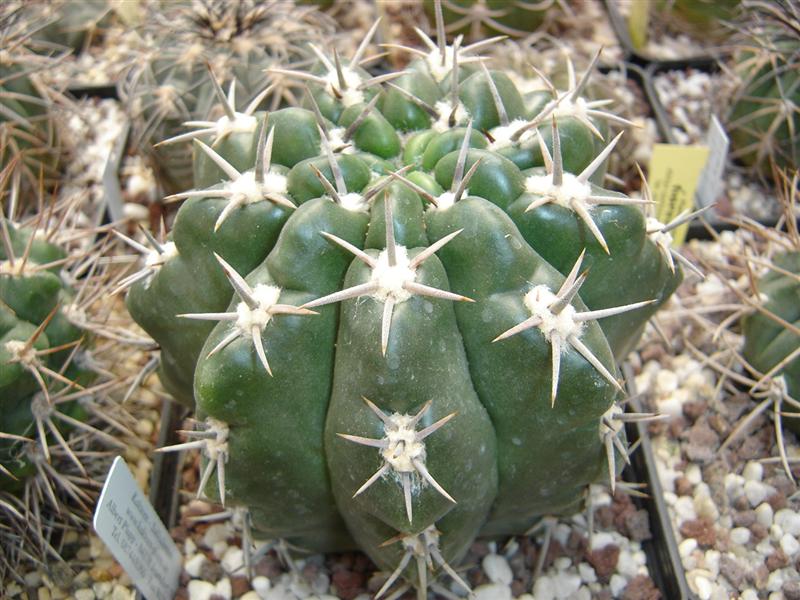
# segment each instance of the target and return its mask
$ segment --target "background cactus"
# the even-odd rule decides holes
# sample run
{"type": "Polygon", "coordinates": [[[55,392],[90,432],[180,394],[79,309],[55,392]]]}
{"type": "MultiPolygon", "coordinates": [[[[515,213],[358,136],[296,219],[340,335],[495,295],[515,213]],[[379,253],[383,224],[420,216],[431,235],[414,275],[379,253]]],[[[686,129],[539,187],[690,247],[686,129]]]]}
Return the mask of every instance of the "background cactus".
{"type": "Polygon", "coordinates": [[[735,69],[743,81],[730,109],[727,126],[731,138],[732,156],[745,164],[762,177],[771,178],[775,167],[794,172],[800,164],[800,108],[800,9],[795,2],[781,0],[773,3],[744,2],[742,16],[747,21],[742,25],[744,40],[740,44],[735,55],[735,69]]]}
{"type": "MultiPolygon", "coordinates": [[[[14,178],[9,191],[3,194],[3,205],[10,212],[0,222],[0,423],[0,575],[15,575],[17,561],[49,560],[54,565],[58,558],[57,539],[62,532],[83,525],[91,514],[93,500],[100,487],[95,482],[107,467],[101,447],[123,448],[122,443],[104,429],[111,424],[117,436],[130,433],[106,403],[104,392],[115,382],[92,353],[90,307],[107,292],[98,271],[96,248],[88,252],[77,247],[88,238],[87,232],[70,229],[71,203],[51,206],[36,216],[15,221],[11,217],[19,205],[19,178],[14,178]],[[62,237],[72,237],[69,247],[61,245],[62,237]]],[[[9,177],[10,166],[2,176],[9,177]]]]}
{"type": "MultiPolygon", "coordinates": [[[[477,41],[493,35],[503,35],[515,37],[524,36],[539,29],[545,22],[548,16],[548,11],[557,10],[564,10],[564,4],[559,0],[526,0],[515,2],[508,2],[501,0],[445,0],[441,3],[445,32],[449,35],[463,34],[470,40],[477,41]]],[[[426,0],[424,4],[431,21],[435,20],[436,3],[431,0],[426,0]]]]}
{"type": "Polygon", "coordinates": [[[305,106],[254,114],[254,131],[235,133],[213,147],[195,140],[195,189],[175,195],[184,199],[169,237],[148,236],[148,246],[126,237],[127,243],[147,254],[144,268],[124,279],[130,313],[162,347],[161,381],[181,400],[196,403],[199,426],[179,448],[201,448],[206,458],[200,489],[227,504],[248,507],[248,522],[261,533],[319,551],[359,546],[391,574],[380,596],[402,575],[425,594],[429,571],[446,573],[465,586],[453,569],[476,536],[523,532],[543,516],[579,510],[588,483],[615,478],[626,454],[615,357],[636,341],[641,327],[681,280],[669,249],[668,227],[645,220],[638,201],[592,184],[616,142],[597,144],[599,113],[556,119],[558,104],[576,101],[584,85],[573,82],[569,97],[550,96],[530,106],[505,73],[482,66],[474,54],[481,46],[447,46],[440,37],[404,71],[373,77],[360,68],[369,36],[350,59],[320,53],[320,63],[310,71],[282,71],[308,82],[305,106]]]}
{"type": "Polygon", "coordinates": [[[182,140],[176,140],[174,144],[153,148],[154,144],[173,137],[182,131],[184,122],[214,120],[225,117],[226,113],[211,113],[217,101],[214,86],[208,72],[208,65],[221,81],[234,81],[235,111],[255,101],[274,108],[293,94],[291,89],[278,80],[271,89],[265,91],[270,82],[266,68],[292,63],[309,64],[312,53],[307,44],[330,38],[333,29],[332,20],[312,7],[295,7],[294,2],[279,2],[267,6],[251,0],[220,1],[203,0],[194,2],[151,3],[144,21],[143,49],[130,58],[131,68],[121,82],[119,92],[133,121],[134,144],[152,157],[162,183],[168,191],[184,190],[191,186],[191,147],[182,140]]]}
{"type": "Polygon", "coordinates": [[[0,7],[0,91],[0,169],[12,164],[22,175],[24,184],[36,190],[42,179],[49,188],[57,177],[58,154],[56,132],[50,111],[56,92],[46,88],[40,77],[43,72],[51,68],[64,54],[58,47],[39,41],[37,35],[50,21],[46,19],[30,15],[18,3],[10,2],[0,7]]]}

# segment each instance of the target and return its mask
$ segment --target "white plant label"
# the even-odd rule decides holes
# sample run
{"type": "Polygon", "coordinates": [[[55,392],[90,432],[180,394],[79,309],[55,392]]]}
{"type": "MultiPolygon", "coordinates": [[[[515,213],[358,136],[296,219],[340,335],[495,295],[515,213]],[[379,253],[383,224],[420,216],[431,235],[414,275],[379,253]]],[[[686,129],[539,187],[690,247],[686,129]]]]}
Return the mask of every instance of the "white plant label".
{"type": "Polygon", "coordinates": [[[706,144],[709,149],[709,156],[705,167],[700,176],[696,193],[698,207],[704,207],[714,203],[721,192],[722,184],[722,178],[729,144],[729,140],[724,129],[716,116],[712,115],[706,140],[706,144]]]}
{"type": "Polygon", "coordinates": [[[93,524],[98,535],[130,577],[134,584],[147,600],[172,600],[177,590],[181,568],[181,557],[178,549],[147,498],[143,494],[123,458],[119,455],[113,462],[96,508],[93,524]]]}

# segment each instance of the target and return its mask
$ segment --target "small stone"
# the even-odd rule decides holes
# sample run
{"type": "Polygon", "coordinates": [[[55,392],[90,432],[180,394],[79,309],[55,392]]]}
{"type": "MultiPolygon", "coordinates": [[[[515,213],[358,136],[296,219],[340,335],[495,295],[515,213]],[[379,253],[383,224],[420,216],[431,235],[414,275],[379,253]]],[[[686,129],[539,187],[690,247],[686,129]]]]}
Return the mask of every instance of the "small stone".
{"type": "Polygon", "coordinates": [[[753,524],[756,520],[756,512],[753,510],[747,510],[745,511],[739,511],[734,514],[733,519],[733,524],[738,527],[748,527],[753,524]]]}
{"type": "Polygon", "coordinates": [[[780,590],[786,580],[785,575],[783,570],[778,570],[771,572],[767,580],[766,589],[771,592],[775,592],[780,590]]]}
{"type": "Polygon", "coordinates": [[[231,586],[231,594],[233,598],[238,598],[251,591],[251,586],[246,576],[242,575],[238,576],[232,576],[230,580],[231,586]]]}
{"type": "Polygon", "coordinates": [[[745,545],[749,542],[751,535],[750,530],[744,527],[737,527],[730,531],[730,538],[731,542],[737,545],[741,546],[745,545]]]}
{"type": "Polygon", "coordinates": [[[764,539],[768,536],[768,529],[759,523],[757,522],[751,525],[750,529],[752,536],[756,541],[760,541],[764,539]]]}
{"type": "Polygon", "coordinates": [[[214,545],[218,543],[227,541],[231,533],[231,526],[227,523],[216,523],[209,527],[204,534],[201,542],[203,546],[209,549],[213,549],[214,545]]]}
{"type": "Polygon", "coordinates": [[[763,466],[761,463],[754,461],[749,461],[745,466],[743,470],[742,475],[746,481],[754,481],[761,482],[763,478],[763,466]]]}
{"type": "Polygon", "coordinates": [[[695,577],[690,579],[694,581],[696,592],[700,600],[710,600],[711,596],[713,590],[711,582],[704,576],[699,575],[695,577]]]}
{"type": "Polygon", "coordinates": [[[473,598],[476,600],[511,600],[512,598],[511,588],[507,585],[496,583],[491,583],[479,586],[473,590],[473,598]]]}
{"type": "Polygon", "coordinates": [[[755,511],[756,519],[759,524],[768,529],[773,524],[774,516],[774,512],[770,504],[766,502],[759,504],[755,511]]]}
{"type": "Polygon", "coordinates": [[[781,590],[786,600],[800,600],[800,581],[796,580],[792,580],[784,583],[781,590]]]}
{"type": "Polygon", "coordinates": [[[765,563],[767,567],[771,572],[784,567],[788,566],[788,559],[786,555],[780,548],[773,552],[766,558],[765,563]]]}
{"type": "Polygon", "coordinates": [[[674,481],[675,493],[680,496],[687,496],[691,495],[693,489],[693,485],[688,478],[683,476],[678,476],[674,481]]]}
{"type": "Polygon", "coordinates": [[[244,562],[244,554],[241,548],[230,546],[227,549],[222,557],[221,562],[222,567],[226,573],[233,574],[242,569],[244,562]]]}
{"type": "Polygon", "coordinates": [[[210,600],[215,591],[215,588],[213,584],[206,581],[198,580],[193,580],[188,583],[187,589],[189,597],[189,600],[210,600]]]}
{"type": "MultiPolygon", "coordinates": [[[[47,587],[43,586],[37,589],[37,600],[51,600],[52,597],[50,591],[47,587]]],[[[14,596],[14,591],[10,589],[6,590],[14,596]]]]}
{"type": "Polygon", "coordinates": [[[213,597],[214,596],[218,597],[217,600],[230,600],[232,596],[232,588],[231,583],[229,578],[224,577],[215,585],[213,597]]]}
{"type": "Polygon", "coordinates": [[[254,591],[249,591],[239,596],[240,600],[260,600],[260,596],[254,591]]]}
{"type": "Polygon", "coordinates": [[[113,588],[111,596],[111,600],[134,600],[135,596],[135,592],[121,585],[117,584],[113,588]]]}
{"type": "Polygon", "coordinates": [[[77,589],[74,593],[75,600],[95,600],[95,594],[93,590],[86,588],[81,589],[77,589]]]}
{"type": "Polygon", "coordinates": [[[96,598],[104,599],[109,597],[113,588],[113,583],[106,581],[102,582],[98,582],[93,585],[92,588],[96,598]]]}
{"type": "Polygon", "coordinates": [[[257,576],[253,578],[251,583],[253,590],[257,593],[260,598],[265,598],[267,593],[271,587],[271,582],[267,577],[261,576],[257,576]]]}
{"type": "Polygon", "coordinates": [[[796,538],[788,533],[785,533],[780,540],[780,546],[784,553],[789,557],[794,557],[800,550],[800,542],[798,542],[796,538]]]}
{"type": "Polygon", "coordinates": [[[200,571],[200,578],[205,581],[213,583],[218,581],[222,577],[224,572],[220,564],[216,562],[207,560],[202,565],[200,571]]]}
{"type": "Polygon", "coordinates": [[[552,580],[549,576],[543,575],[536,579],[533,588],[533,595],[536,600],[555,600],[555,588],[552,580]]]}
{"type": "Polygon", "coordinates": [[[597,579],[596,573],[592,566],[584,562],[578,563],[578,572],[583,582],[588,584],[595,583],[597,579]]]}
{"type": "Polygon", "coordinates": [[[761,482],[749,480],[745,482],[744,487],[745,495],[751,507],[755,507],[762,503],[767,497],[767,489],[761,482]]]}
{"type": "Polygon", "coordinates": [[[574,598],[576,593],[581,585],[581,578],[576,574],[563,571],[558,573],[553,577],[555,593],[557,598],[562,599],[574,598]]]}
{"type": "Polygon", "coordinates": [[[777,511],[775,514],[774,520],[776,524],[780,525],[784,532],[796,537],[800,536],[800,514],[792,510],[783,508],[777,511]]]}
{"type": "Polygon", "coordinates": [[[758,600],[758,595],[756,591],[750,588],[743,591],[741,595],[741,600],[758,600]]]}
{"type": "Polygon", "coordinates": [[[679,553],[682,558],[685,558],[691,555],[698,546],[697,540],[690,538],[688,538],[679,543],[678,547],[679,553]]]}
{"type": "Polygon", "coordinates": [[[587,556],[587,560],[593,567],[598,578],[605,581],[615,570],[620,553],[620,548],[615,544],[610,544],[596,550],[592,550],[587,556]]]}
{"type": "Polygon", "coordinates": [[[627,585],[625,578],[617,574],[615,574],[610,577],[609,587],[613,596],[615,597],[619,597],[627,585]]]}
{"type": "Polygon", "coordinates": [[[188,557],[184,565],[184,568],[191,578],[200,578],[204,564],[207,562],[206,556],[201,553],[188,557]]]}
{"type": "Polygon", "coordinates": [[[679,531],[684,538],[692,538],[696,540],[699,545],[704,547],[713,546],[716,540],[716,536],[713,523],[706,519],[694,519],[685,521],[680,526],[679,531]]]}
{"type": "Polygon", "coordinates": [[[513,580],[513,574],[510,566],[506,558],[501,555],[490,553],[484,557],[482,564],[482,568],[492,583],[502,584],[506,586],[510,585],[513,580]]]}

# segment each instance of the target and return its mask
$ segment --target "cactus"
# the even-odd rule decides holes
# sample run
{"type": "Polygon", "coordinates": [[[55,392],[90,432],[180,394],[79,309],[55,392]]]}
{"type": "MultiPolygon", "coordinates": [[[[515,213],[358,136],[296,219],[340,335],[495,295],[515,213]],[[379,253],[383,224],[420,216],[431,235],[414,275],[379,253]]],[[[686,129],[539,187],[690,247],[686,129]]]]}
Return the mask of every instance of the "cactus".
{"type": "Polygon", "coordinates": [[[12,164],[15,170],[22,174],[24,183],[32,189],[38,189],[42,179],[48,187],[58,175],[57,166],[58,153],[55,128],[49,110],[53,103],[52,92],[45,88],[39,76],[59,61],[63,56],[52,47],[42,43],[36,37],[40,27],[49,22],[29,17],[22,7],[14,3],[7,3],[0,8],[0,169],[12,164]]]}
{"type": "Polygon", "coordinates": [[[154,144],[176,137],[185,122],[204,121],[230,115],[209,114],[216,101],[215,88],[208,74],[208,64],[221,80],[236,81],[230,94],[243,100],[244,106],[266,102],[273,107],[293,95],[292,88],[277,80],[272,88],[264,69],[280,64],[308,62],[312,54],[307,45],[312,41],[328,39],[333,28],[326,16],[312,8],[295,8],[293,2],[283,2],[267,7],[250,0],[203,0],[199,2],[171,3],[161,10],[155,2],[145,20],[148,25],[144,34],[147,46],[131,58],[131,68],[121,82],[119,93],[133,121],[134,144],[151,156],[164,187],[171,191],[183,191],[191,185],[191,147],[178,137],[170,145],[153,148],[154,144]]]}
{"type": "Polygon", "coordinates": [[[195,139],[195,189],[173,196],[183,200],[169,237],[146,234],[147,244],[118,234],[147,256],[144,268],[122,280],[131,314],[161,346],[161,381],[181,400],[196,403],[198,430],[187,432],[188,441],[163,450],[202,448],[205,460],[199,491],[230,505],[248,508],[248,521],[259,533],[317,551],[359,547],[391,573],[379,596],[403,576],[424,595],[430,571],[446,573],[465,588],[454,568],[476,536],[520,533],[545,515],[567,514],[579,510],[587,484],[608,478],[612,487],[626,451],[616,357],[637,340],[639,330],[681,279],[669,248],[669,227],[645,220],[639,204],[647,204],[592,184],[615,142],[596,152],[594,123],[554,115],[562,97],[546,99],[532,113],[505,72],[487,70],[471,47],[432,42],[405,71],[373,77],[358,67],[375,27],[350,59],[322,54],[312,71],[281,71],[307,81],[306,107],[252,114],[258,125],[212,147],[195,139]]]}
{"type": "Polygon", "coordinates": [[[742,17],[747,19],[743,29],[744,38],[735,54],[735,70],[743,81],[731,105],[727,121],[727,128],[731,137],[732,155],[760,176],[771,179],[774,167],[791,171],[797,170],[800,163],[800,109],[800,9],[794,2],[781,1],[768,4],[760,2],[744,2],[742,17]]]}
{"type": "MultiPolygon", "coordinates": [[[[537,30],[542,26],[551,10],[558,5],[560,9],[565,5],[559,0],[526,0],[515,2],[509,2],[502,0],[445,0],[441,3],[443,30],[449,35],[464,34],[469,39],[478,41],[492,35],[501,35],[515,37],[521,37],[537,30]]],[[[428,0],[424,3],[426,11],[433,21],[439,3],[428,0]]]]}
{"type": "MultiPolygon", "coordinates": [[[[70,237],[86,238],[84,233],[69,228],[71,205],[52,206],[34,218],[13,221],[20,189],[17,179],[3,205],[11,209],[0,217],[0,405],[0,575],[14,574],[17,560],[57,560],[56,533],[86,523],[97,491],[96,483],[104,464],[96,442],[118,448],[123,446],[116,438],[95,426],[99,420],[116,423],[103,399],[108,380],[98,381],[98,372],[107,374],[91,354],[93,325],[87,311],[105,291],[97,285],[96,248],[91,255],[68,254],[59,242],[59,236],[68,233],[70,237]]],[[[118,424],[117,434],[128,429],[118,424]]]]}

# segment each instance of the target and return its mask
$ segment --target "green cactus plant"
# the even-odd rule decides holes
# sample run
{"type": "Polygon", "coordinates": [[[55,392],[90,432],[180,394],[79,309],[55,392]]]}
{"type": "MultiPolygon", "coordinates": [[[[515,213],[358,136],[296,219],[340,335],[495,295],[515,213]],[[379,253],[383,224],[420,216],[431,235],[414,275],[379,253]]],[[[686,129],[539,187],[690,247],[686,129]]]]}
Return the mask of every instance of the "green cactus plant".
{"type": "MultiPolygon", "coordinates": [[[[492,35],[499,35],[515,37],[522,37],[538,30],[545,22],[549,11],[558,10],[564,6],[560,0],[525,0],[514,2],[502,0],[444,0],[441,4],[443,30],[449,35],[463,34],[469,39],[477,41],[492,35]]],[[[439,4],[431,0],[424,1],[426,11],[432,20],[436,19],[435,13],[439,4]]]]}
{"type": "Polygon", "coordinates": [[[102,462],[101,448],[91,443],[120,448],[122,443],[94,426],[99,419],[116,423],[104,404],[102,390],[109,380],[98,381],[98,373],[104,372],[92,355],[92,326],[86,311],[104,291],[94,288],[97,263],[82,254],[69,255],[57,238],[66,230],[72,235],[80,233],[64,227],[70,209],[51,207],[36,217],[18,221],[12,220],[20,188],[17,178],[4,202],[9,214],[0,216],[0,403],[0,575],[15,574],[17,561],[57,560],[56,533],[85,524],[89,518],[102,462]]]}
{"type": "Polygon", "coordinates": [[[781,1],[773,3],[744,2],[742,14],[745,21],[742,32],[744,40],[739,43],[735,58],[734,68],[743,81],[731,105],[727,121],[727,128],[731,138],[732,157],[739,160],[761,177],[772,180],[774,167],[794,172],[800,165],[800,30],[800,9],[795,2],[781,1]]]}
{"type": "Polygon", "coordinates": [[[324,55],[311,72],[284,71],[308,82],[305,106],[252,114],[258,125],[212,147],[195,139],[195,189],[175,195],[182,200],[170,238],[147,236],[148,246],[123,235],[127,243],[146,254],[146,267],[122,280],[131,314],[161,346],[161,380],[181,401],[195,403],[199,425],[186,442],[164,450],[201,448],[206,459],[199,490],[232,506],[248,507],[248,520],[259,533],[319,551],[359,546],[391,574],[379,596],[403,575],[424,595],[430,571],[444,571],[466,588],[453,568],[477,536],[524,532],[542,516],[576,512],[588,484],[608,478],[612,486],[626,452],[615,357],[636,341],[640,329],[681,280],[668,246],[668,227],[644,220],[638,201],[591,184],[614,144],[597,153],[591,125],[575,120],[562,128],[554,113],[561,99],[552,97],[531,112],[507,74],[476,67],[475,47],[445,46],[442,38],[405,71],[372,77],[359,67],[369,36],[350,60],[324,55]]]}
{"type": "Polygon", "coordinates": [[[24,183],[31,189],[37,190],[42,181],[49,187],[57,178],[58,149],[56,131],[50,110],[53,104],[54,91],[47,90],[40,77],[43,72],[53,67],[64,55],[53,47],[38,40],[39,29],[49,21],[30,17],[21,6],[12,2],[0,7],[0,170],[10,165],[22,175],[24,183]]]}
{"type": "Polygon", "coordinates": [[[293,98],[294,90],[280,81],[271,81],[265,71],[269,67],[293,63],[309,64],[313,55],[309,47],[310,42],[329,39],[334,26],[328,17],[312,8],[296,8],[293,2],[281,2],[268,7],[251,0],[203,0],[199,2],[152,3],[145,19],[144,48],[131,57],[131,67],[119,85],[120,96],[132,118],[134,144],[149,154],[166,190],[173,192],[185,190],[192,185],[191,148],[184,138],[176,137],[186,122],[208,121],[232,115],[210,113],[217,100],[215,87],[208,75],[209,65],[219,79],[232,82],[231,96],[240,98],[253,111],[261,102],[274,108],[287,99],[293,98]],[[170,143],[156,147],[152,146],[169,139],[170,143]]]}

